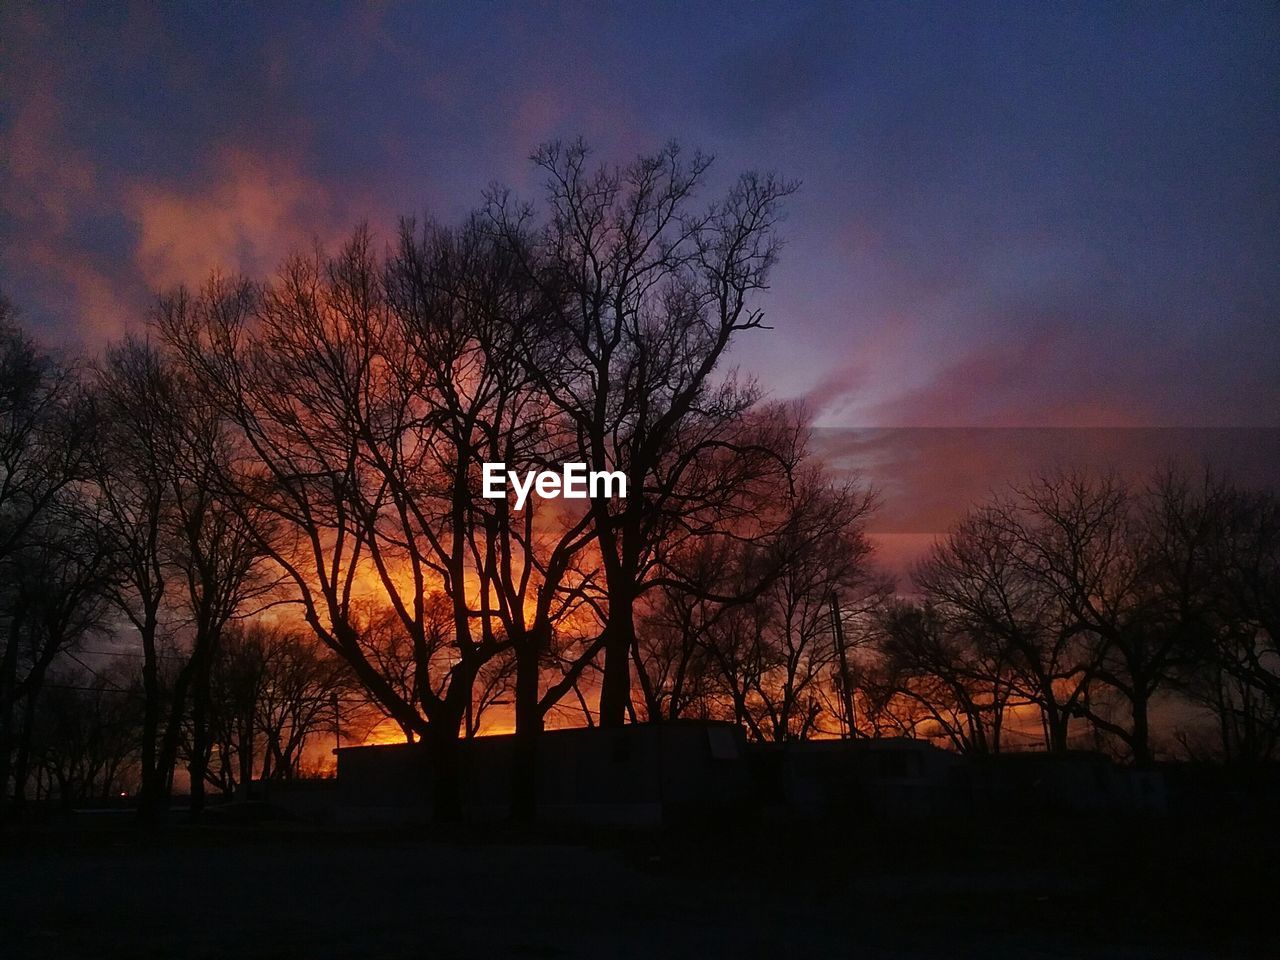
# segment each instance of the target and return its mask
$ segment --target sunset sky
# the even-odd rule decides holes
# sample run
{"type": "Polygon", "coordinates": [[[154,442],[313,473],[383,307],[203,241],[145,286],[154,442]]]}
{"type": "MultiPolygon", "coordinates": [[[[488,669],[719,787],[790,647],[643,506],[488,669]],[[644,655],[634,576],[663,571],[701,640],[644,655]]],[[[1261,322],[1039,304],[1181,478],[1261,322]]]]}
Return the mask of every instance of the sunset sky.
{"type": "Polygon", "coordinates": [[[363,5],[326,12],[263,11],[244,5],[93,5],[79,12],[11,2],[0,5],[0,286],[45,339],[93,349],[143,316],[155,290],[200,279],[213,265],[262,275],[294,246],[337,239],[363,218],[384,236],[402,212],[455,220],[497,179],[536,199],[538,181],[525,158],[540,141],[584,135],[602,159],[622,160],[671,138],[715,154],[721,184],[745,167],[774,169],[803,182],[784,229],[789,241],[765,306],[774,330],[743,340],[733,357],[777,397],[806,397],[824,427],[1280,427],[1280,228],[1280,5],[1258,4],[770,4],[764,3],[522,4],[494,2],[363,5]]]}

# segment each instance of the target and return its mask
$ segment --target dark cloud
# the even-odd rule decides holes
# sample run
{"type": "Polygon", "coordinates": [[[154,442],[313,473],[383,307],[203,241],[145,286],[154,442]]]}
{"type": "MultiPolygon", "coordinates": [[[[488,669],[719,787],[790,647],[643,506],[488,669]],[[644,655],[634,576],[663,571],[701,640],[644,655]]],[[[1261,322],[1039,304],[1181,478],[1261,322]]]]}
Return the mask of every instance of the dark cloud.
{"type": "Polygon", "coordinates": [[[767,12],[750,36],[720,52],[711,65],[708,84],[699,91],[699,98],[710,117],[728,122],[748,134],[759,134],[762,128],[803,115],[824,98],[847,88],[857,57],[857,32],[851,28],[848,5],[824,3],[797,7],[798,14],[767,12]]]}

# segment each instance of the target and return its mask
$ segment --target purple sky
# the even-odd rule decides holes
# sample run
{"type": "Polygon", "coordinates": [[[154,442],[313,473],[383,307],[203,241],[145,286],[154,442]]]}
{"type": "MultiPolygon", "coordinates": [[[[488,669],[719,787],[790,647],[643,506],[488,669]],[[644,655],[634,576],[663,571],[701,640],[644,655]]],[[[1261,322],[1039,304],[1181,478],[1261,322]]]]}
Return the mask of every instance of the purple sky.
{"type": "Polygon", "coordinates": [[[144,315],[155,289],[198,280],[214,265],[261,274],[297,245],[337,239],[362,218],[384,233],[400,212],[456,219],[497,179],[534,198],[538,183],[525,158],[541,140],[585,135],[602,159],[623,160],[672,138],[715,154],[721,182],[747,167],[774,169],[804,182],[785,227],[789,242],[766,305],[774,330],[743,341],[733,358],[779,397],[807,397],[823,426],[1203,426],[1280,427],[1280,5],[1258,4],[687,3],[532,4],[491,1],[268,11],[247,5],[91,5],[79,10],[5,2],[0,13],[0,286],[45,337],[92,348],[144,315]]]}

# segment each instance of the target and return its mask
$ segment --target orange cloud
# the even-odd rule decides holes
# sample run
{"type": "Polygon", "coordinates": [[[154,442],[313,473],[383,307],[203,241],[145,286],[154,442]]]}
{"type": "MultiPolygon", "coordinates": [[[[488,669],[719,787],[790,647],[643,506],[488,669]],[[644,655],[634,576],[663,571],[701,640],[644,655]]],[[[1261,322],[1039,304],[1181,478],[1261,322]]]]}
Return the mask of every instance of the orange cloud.
{"type": "Polygon", "coordinates": [[[357,217],[318,180],[301,172],[298,165],[288,158],[268,157],[233,147],[224,149],[212,165],[212,175],[187,188],[140,183],[128,190],[127,207],[140,232],[134,260],[147,283],[155,289],[198,283],[214,268],[260,276],[275,268],[289,253],[314,241],[329,242],[339,239],[354,223],[357,217]]]}

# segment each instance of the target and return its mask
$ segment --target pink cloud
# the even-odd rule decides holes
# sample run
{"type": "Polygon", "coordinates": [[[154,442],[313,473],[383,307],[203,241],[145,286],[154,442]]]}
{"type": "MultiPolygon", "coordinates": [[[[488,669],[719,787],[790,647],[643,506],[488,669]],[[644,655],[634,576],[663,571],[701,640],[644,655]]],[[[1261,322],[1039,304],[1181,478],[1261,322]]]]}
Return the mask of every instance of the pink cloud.
{"type": "Polygon", "coordinates": [[[162,290],[178,284],[198,284],[213,268],[259,276],[269,272],[290,253],[314,240],[335,243],[351,229],[359,216],[350,200],[338,197],[330,186],[303,172],[297,162],[285,156],[270,157],[229,146],[218,152],[206,176],[187,186],[136,182],[127,189],[126,209],[139,228],[134,260],[148,286],[162,290]]]}
{"type": "Polygon", "coordinates": [[[1085,349],[1055,325],[1008,344],[988,343],[952,361],[939,364],[915,385],[879,400],[866,409],[867,423],[880,426],[982,427],[1121,427],[1151,425],[1159,421],[1143,392],[1141,375],[1120,379],[1108,368],[1114,357],[1085,349]]]}

